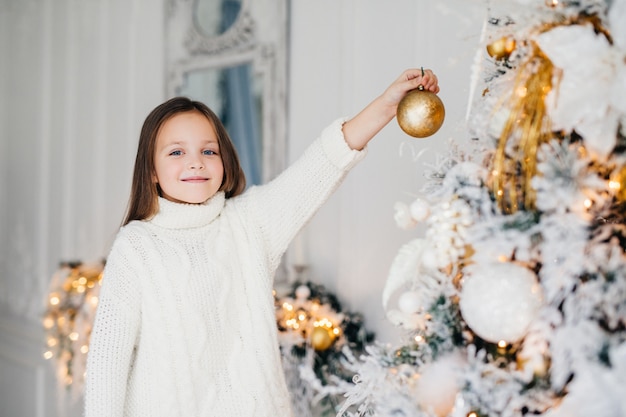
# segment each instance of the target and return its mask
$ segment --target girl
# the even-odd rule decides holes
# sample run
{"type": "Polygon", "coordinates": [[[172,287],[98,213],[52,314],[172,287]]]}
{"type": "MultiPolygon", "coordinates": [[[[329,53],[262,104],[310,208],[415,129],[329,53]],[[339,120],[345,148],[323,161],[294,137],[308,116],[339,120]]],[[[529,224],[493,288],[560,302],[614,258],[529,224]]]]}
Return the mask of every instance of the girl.
{"type": "Polygon", "coordinates": [[[270,183],[245,190],[245,180],[234,148],[219,118],[203,104],[178,96],[158,106],[146,118],[140,136],[128,213],[108,256],[90,343],[86,378],[85,417],[194,417],[215,416],[276,417],[291,416],[290,401],[281,366],[273,298],[273,275],[291,240],[334,191],[352,167],[363,157],[366,144],[394,117],[400,98],[420,84],[436,94],[439,90],[436,76],[429,70],[408,69],[361,112],[350,120],[340,119],[328,126],[300,159],[270,183]]]}

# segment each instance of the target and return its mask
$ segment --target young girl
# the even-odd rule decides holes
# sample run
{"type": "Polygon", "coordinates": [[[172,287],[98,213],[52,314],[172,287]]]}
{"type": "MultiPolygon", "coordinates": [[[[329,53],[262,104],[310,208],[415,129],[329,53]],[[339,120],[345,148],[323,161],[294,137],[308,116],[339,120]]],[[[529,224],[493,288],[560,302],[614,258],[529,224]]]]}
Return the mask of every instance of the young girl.
{"type": "Polygon", "coordinates": [[[300,159],[270,183],[245,189],[245,180],[234,148],[219,118],[203,104],[178,96],[156,107],[146,118],[140,136],[128,213],[108,256],[88,356],[85,402],[85,417],[230,417],[291,417],[290,401],[281,366],[273,298],[273,276],[291,240],[335,190],[350,169],[363,157],[366,144],[394,117],[400,98],[420,84],[436,94],[439,90],[436,76],[429,70],[410,69],[406,71],[354,118],[337,120],[326,128],[300,159]]]}

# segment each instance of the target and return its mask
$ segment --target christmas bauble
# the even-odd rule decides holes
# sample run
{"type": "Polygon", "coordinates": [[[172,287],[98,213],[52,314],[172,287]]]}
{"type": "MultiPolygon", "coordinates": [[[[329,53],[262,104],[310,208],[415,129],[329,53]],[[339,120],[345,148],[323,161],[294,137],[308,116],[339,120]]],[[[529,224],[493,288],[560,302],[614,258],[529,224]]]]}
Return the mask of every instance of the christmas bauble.
{"type": "Polygon", "coordinates": [[[411,215],[416,221],[421,222],[427,219],[430,214],[430,205],[425,200],[421,199],[417,199],[409,206],[411,215]]]}
{"type": "Polygon", "coordinates": [[[508,59],[511,54],[515,49],[516,45],[515,39],[511,39],[506,37],[503,37],[493,42],[486,47],[488,54],[492,57],[497,60],[508,59]]]}
{"type": "Polygon", "coordinates": [[[311,293],[311,292],[310,288],[306,285],[301,285],[296,288],[295,292],[296,298],[300,300],[304,300],[308,299],[311,293]]]}
{"type": "Polygon", "coordinates": [[[460,306],[461,314],[468,325],[478,336],[487,341],[494,343],[502,341],[509,343],[515,343],[524,337],[530,324],[533,320],[542,304],[542,291],[535,274],[527,268],[511,263],[494,263],[485,266],[473,265],[466,269],[461,291],[460,306]]]}
{"type": "Polygon", "coordinates": [[[398,299],[398,306],[401,311],[408,314],[418,313],[422,306],[422,302],[420,293],[416,291],[408,291],[401,294],[398,299]]]}
{"type": "Polygon", "coordinates": [[[314,327],[314,328],[311,334],[311,344],[315,350],[319,351],[323,351],[328,349],[334,343],[335,337],[331,329],[322,326],[314,327]]]}
{"type": "Polygon", "coordinates": [[[461,356],[455,353],[451,353],[441,357],[434,362],[425,365],[420,369],[421,373],[416,385],[416,398],[421,408],[434,414],[438,417],[445,417],[449,415],[454,406],[459,389],[458,379],[464,362],[461,356]]]}
{"type": "Polygon", "coordinates": [[[397,110],[397,121],[403,131],[409,135],[416,138],[424,138],[432,135],[437,132],[443,123],[445,116],[445,109],[442,101],[437,95],[429,91],[420,86],[420,88],[409,91],[402,99],[398,105],[397,110]]]}

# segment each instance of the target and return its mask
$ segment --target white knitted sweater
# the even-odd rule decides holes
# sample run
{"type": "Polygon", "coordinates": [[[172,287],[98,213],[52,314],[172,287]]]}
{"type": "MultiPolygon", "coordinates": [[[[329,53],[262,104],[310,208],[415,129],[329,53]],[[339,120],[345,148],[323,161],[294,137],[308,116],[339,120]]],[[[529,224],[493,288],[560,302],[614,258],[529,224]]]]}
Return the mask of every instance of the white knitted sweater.
{"type": "Polygon", "coordinates": [[[121,229],[107,259],[98,308],[91,336],[87,367],[85,402],[85,417],[235,417],[274,417],[291,416],[290,401],[281,365],[272,292],[273,276],[290,241],[338,186],[347,172],[366,153],[351,150],[344,141],[341,129],[343,118],[329,126],[300,159],[269,184],[251,188],[238,197],[226,200],[222,191],[203,205],[178,204],[160,198],[158,214],[148,221],[134,221],[121,229]]]}

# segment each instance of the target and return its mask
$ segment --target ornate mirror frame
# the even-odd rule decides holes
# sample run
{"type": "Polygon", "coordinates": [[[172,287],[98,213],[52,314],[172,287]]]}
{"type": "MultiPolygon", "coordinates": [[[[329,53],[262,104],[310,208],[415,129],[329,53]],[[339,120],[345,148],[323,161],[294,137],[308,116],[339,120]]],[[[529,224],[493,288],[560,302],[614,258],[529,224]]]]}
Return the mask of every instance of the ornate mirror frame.
{"type": "Polygon", "coordinates": [[[261,101],[262,183],[272,179],[286,167],[287,153],[286,133],[287,129],[286,111],[287,59],[287,0],[241,0],[240,10],[232,25],[222,33],[212,36],[206,36],[198,25],[194,15],[198,0],[168,0],[166,4],[165,17],[165,30],[166,94],[168,98],[177,95],[185,83],[187,75],[196,71],[222,69],[244,64],[251,64],[255,79],[260,80],[261,101]]]}

